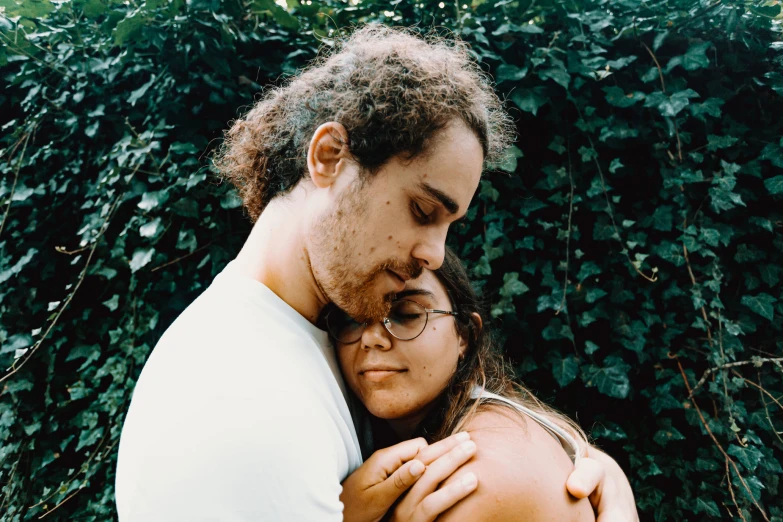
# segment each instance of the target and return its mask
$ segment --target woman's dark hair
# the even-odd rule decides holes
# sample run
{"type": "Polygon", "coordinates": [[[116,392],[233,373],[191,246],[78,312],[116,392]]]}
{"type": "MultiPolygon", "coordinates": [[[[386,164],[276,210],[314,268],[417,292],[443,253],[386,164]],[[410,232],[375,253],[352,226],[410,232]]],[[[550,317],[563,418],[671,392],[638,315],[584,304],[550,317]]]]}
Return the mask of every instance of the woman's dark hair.
{"type": "Polygon", "coordinates": [[[514,375],[497,348],[488,324],[488,315],[481,299],[473,287],[462,263],[452,249],[446,248],[444,263],[434,273],[445,288],[451,301],[452,309],[457,312],[456,322],[459,335],[468,342],[468,346],[452,378],[429,417],[421,423],[417,435],[425,436],[432,442],[442,439],[461,430],[475,414],[488,404],[506,405],[489,401],[477,401],[470,396],[475,385],[488,391],[512,400],[544,416],[573,435],[575,439],[587,446],[586,436],[574,422],[542,403],[529,391],[514,380],[514,375]]]}
{"type": "Polygon", "coordinates": [[[513,126],[487,76],[471,56],[467,45],[455,38],[447,39],[434,35],[420,36],[411,30],[369,24],[355,31],[347,38],[336,41],[333,49],[325,48],[310,66],[278,88],[270,88],[246,115],[233,123],[214,159],[217,170],[237,187],[249,216],[254,222],[271,199],[292,189],[306,174],[306,155],[312,135],[321,124],[331,121],[341,123],[348,132],[348,149],[365,174],[373,174],[390,159],[398,155],[409,161],[426,151],[434,136],[451,121],[460,120],[475,133],[483,149],[485,164],[492,165],[501,160],[513,138],[513,126]]]}

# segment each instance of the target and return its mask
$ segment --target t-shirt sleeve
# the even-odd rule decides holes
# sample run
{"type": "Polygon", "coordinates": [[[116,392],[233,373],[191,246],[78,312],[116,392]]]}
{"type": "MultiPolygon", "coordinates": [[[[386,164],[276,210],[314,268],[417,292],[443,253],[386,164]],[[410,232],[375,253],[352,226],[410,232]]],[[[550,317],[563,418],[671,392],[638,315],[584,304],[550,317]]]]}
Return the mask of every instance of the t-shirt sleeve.
{"type": "Polygon", "coordinates": [[[186,408],[170,408],[165,417],[144,419],[151,425],[137,427],[133,443],[123,456],[133,468],[133,478],[118,497],[120,522],[187,521],[325,521],[341,521],[339,456],[335,449],[343,442],[336,440],[331,420],[318,405],[318,400],[305,394],[272,397],[260,404],[258,400],[216,396],[206,402],[188,401],[186,408]]]}

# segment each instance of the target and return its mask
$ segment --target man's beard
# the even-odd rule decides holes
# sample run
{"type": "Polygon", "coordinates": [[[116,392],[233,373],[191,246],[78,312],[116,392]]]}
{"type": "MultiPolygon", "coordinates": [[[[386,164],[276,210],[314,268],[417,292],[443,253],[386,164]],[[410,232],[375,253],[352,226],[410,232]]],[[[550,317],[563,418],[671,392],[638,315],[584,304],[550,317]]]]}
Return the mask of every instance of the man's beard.
{"type": "Polygon", "coordinates": [[[382,320],[388,313],[392,302],[395,296],[394,292],[379,295],[376,288],[377,282],[388,269],[414,279],[421,274],[422,269],[419,264],[412,260],[408,264],[391,258],[365,272],[359,272],[359,268],[353,265],[348,261],[361,259],[355,249],[356,238],[360,235],[356,228],[367,222],[367,206],[363,204],[361,194],[363,183],[355,181],[355,186],[350,188],[338,201],[336,210],[323,216],[313,228],[309,253],[310,266],[317,285],[325,297],[358,322],[374,322],[382,320]]]}

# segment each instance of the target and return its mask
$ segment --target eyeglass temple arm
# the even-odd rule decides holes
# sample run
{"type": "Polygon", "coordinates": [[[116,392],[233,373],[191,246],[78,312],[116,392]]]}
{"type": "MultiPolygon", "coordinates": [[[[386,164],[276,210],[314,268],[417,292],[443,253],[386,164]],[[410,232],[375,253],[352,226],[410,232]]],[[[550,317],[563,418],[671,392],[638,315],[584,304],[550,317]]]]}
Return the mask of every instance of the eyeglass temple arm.
{"type": "Polygon", "coordinates": [[[429,309],[425,308],[425,311],[429,313],[438,313],[451,315],[455,316],[459,315],[456,312],[440,310],[436,309],[429,309]]]}

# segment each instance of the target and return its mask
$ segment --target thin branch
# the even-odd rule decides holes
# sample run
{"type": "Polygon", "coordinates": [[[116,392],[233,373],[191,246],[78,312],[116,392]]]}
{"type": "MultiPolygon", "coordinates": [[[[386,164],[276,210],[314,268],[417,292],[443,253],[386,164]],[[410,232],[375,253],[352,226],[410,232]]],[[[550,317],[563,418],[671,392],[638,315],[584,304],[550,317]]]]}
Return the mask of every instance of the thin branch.
{"type": "MultiPolygon", "coordinates": [[[[684,257],[691,281],[693,286],[696,286],[696,281],[690,262],[687,248],[683,242],[683,249],[684,257]]],[[[711,330],[711,324],[706,313],[706,310],[704,306],[701,306],[702,317],[705,323],[707,330],[708,341],[711,347],[713,344],[713,340],[711,330]]],[[[683,229],[688,228],[685,223],[683,229]]]]}
{"type": "MultiPolygon", "coordinates": [[[[607,206],[607,213],[608,213],[614,229],[617,236],[617,240],[622,243],[620,236],[620,230],[615,221],[613,210],[606,186],[604,173],[596,157],[592,157],[599,173],[601,183],[607,206]]],[[[637,273],[650,282],[657,282],[657,275],[649,276],[645,274],[639,269],[631,258],[626,248],[624,248],[626,258],[637,273]]],[[[590,144],[592,149],[595,150],[594,143],[591,136],[587,135],[590,144]]]]}
{"type": "Polygon", "coordinates": [[[66,502],[72,498],[77,494],[83,489],[83,484],[78,488],[70,495],[60,502],[53,508],[37,518],[42,519],[50,514],[60,507],[66,502]]]}
{"type": "Polygon", "coordinates": [[[33,356],[47,338],[70,303],[86,277],[91,261],[99,243],[118,205],[124,194],[120,194],[116,199],[109,211],[93,244],[79,278],[74,288],[68,296],[49,325],[41,338],[24,356],[17,366],[15,361],[10,371],[0,378],[0,384],[19,371],[33,356]]]}
{"type": "Polygon", "coordinates": [[[32,129],[25,135],[23,147],[18,159],[16,168],[14,172],[14,177],[12,187],[8,198],[8,202],[5,209],[2,220],[0,223],[0,236],[1,236],[8,216],[18,180],[18,177],[29,140],[32,133],[32,129]]]}
{"type": "Polygon", "coordinates": [[[574,183],[572,173],[572,167],[570,149],[570,142],[567,149],[568,157],[568,172],[570,185],[569,208],[566,242],[566,259],[563,286],[563,296],[559,307],[555,314],[558,315],[564,308],[566,304],[566,299],[568,283],[568,271],[570,260],[570,246],[572,223],[574,192],[574,183]]]}
{"type": "Polygon", "coordinates": [[[183,260],[210,246],[214,241],[210,241],[210,242],[194,250],[194,251],[167,262],[151,269],[151,272],[154,272],[183,260]]]}
{"type": "Polygon", "coordinates": [[[740,472],[735,462],[726,452],[710,428],[701,410],[692,395],[693,395],[690,385],[681,363],[675,354],[674,359],[675,359],[681,374],[686,388],[689,394],[688,398],[696,411],[703,426],[717,448],[734,470],[752,502],[762,515],[766,522],[770,522],[765,512],[758,503],[749,487],[740,472]]]}
{"type": "Polygon", "coordinates": [[[10,39],[1,33],[0,34],[5,40],[7,44],[12,51],[20,53],[52,70],[67,77],[72,80],[77,79],[67,71],[62,70],[26,51],[20,48],[14,47],[10,39]]]}
{"type": "MultiPolygon", "coordinates": [[[[783,411],[783,406],[769,392],[759,385],[741,376],[740,377],[747,383],[751,384],[759,389],[760,393],[760,397],[765,410],[767,420],[772,431],[781,443],[783,444],[783,438],[780,437],[783,431],[779,432],[776,429],[771,419],[768,407],[768,404],[764,396],[766,393],[783,411]]],[[[757,375],[759,379],[761,383],[761,376],[759,371],[757,369],[757,375]]],[[[735,370],[731,370],[736,374],[739,374],[735,370]]]]}
{"type": "Polygon", "coordinates": [[[666,91],[665,86],[664,79],[661,66],[657,58],[653,52],[644,42],[640,42],[643,47],[645,48],[652,58],[658,70],[662,90],[665,94],[666,91]]]}
{"type": "Polygon", "coordinates": [[[729,460],[727,459],[725,460],[726,472],[726,477],[729,491],[734,505],[741,519],[745,522],[747,522],[740,508],[737,503],[736,499],[731,482],[731,476],[729,466],[729,460]]]}
{"type": "Polygon", "coordinates": [[[710,374],[720,370],[725,369],[752,364],[759,366],[765,363],[771,362],[776,363],[783,363],[783,358],[756,358],[752,360],[739,361],[728,363],[707,369],[694,387],[692,393],[695,393],[706,381],[710,374]]]}

